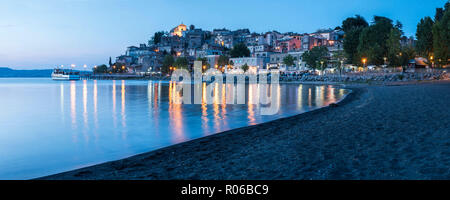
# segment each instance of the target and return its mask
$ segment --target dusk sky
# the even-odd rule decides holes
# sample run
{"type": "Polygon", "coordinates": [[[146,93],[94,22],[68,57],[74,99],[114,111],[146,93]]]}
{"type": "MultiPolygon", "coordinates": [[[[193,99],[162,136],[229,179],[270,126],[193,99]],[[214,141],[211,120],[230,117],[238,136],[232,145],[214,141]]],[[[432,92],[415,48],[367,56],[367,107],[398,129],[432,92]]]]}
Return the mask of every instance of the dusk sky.
{"type": "Polygon", "coordinates": [[[110,56],[114,59],[118,55],[123,54],[127,46],[136,45],[147,42],[155,32],[161,30],[168,31],[182,22],[188,26],[193,24],[198,28],[209,30],[225,27],[231,29],[248,28],[253,32],[265,32],[271,30],[277,30],[281,32],[291,31],[301,33],[314,31],[321,28],[333,28],[340,25],[345,18],[358,14],[370,21],[374,15],[385,16],[402,22],[407,36],[414,36],[418,21],[425,16],[430,16],[434,17],[435,9],[444,5],[447,0],[293,0],[264,1],[252,0],[229,0],[225,1],[211,0],[173,0],[169,1],[155,0],[0,0],[0,67],[7,67],[18,69],[52,68],[56,66],[75,64],[79,66],[86,64],[90,67],[100,64],[106,64],[110,56]]]}

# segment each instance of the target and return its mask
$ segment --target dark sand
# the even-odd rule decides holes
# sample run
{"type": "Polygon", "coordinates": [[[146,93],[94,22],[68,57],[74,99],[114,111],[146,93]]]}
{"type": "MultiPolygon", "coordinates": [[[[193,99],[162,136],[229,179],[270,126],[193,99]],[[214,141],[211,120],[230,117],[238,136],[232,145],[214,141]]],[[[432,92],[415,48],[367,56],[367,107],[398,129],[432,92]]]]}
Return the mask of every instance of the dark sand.
{"type": "Polygon", "coordinates": [[[121,160],[42,178],[43,179],[450,179],[450,82],[446,82],[388,86],[356,86],[348,87],[355,91],[335,107],[329,107],[296,116],[262,124],[230,131],[199,139],[121,160]]]}

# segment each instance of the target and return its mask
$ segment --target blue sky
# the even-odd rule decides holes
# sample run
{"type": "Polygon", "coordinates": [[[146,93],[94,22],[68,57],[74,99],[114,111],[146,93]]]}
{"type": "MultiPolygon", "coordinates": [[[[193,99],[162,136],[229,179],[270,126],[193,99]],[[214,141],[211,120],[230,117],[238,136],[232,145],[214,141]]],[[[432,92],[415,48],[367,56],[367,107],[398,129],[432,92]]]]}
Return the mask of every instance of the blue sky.
{"type": "Polygon", "coordinates": [[[182,22],[188,25],[193,24],[197,27],[209,30],[226,27],[231,29],[248,28],[255,32],[263,32],[271,30],[301,32],[312,32],[318,29],[339,26],[344,19],[355,14],[360,14],[370,21],[374,15],[385,16],[403,23],[406,36],[414,35],[417,23],[424,16],[434,16],[435,8],[443,6],[447,0],[291,0],[264,1],[252,0],[173,0],[169,1],[155,0],[0,0],[0,67],[8,67],[19,69],[53,68],[54,66],[75,64],[79,66],[86,64],[90,67],[98,64],[107,63],[110,56],[114,58],[124,52],[127,46],[146,43],[153,33],[160,30],[169,30],[182,22]]]}

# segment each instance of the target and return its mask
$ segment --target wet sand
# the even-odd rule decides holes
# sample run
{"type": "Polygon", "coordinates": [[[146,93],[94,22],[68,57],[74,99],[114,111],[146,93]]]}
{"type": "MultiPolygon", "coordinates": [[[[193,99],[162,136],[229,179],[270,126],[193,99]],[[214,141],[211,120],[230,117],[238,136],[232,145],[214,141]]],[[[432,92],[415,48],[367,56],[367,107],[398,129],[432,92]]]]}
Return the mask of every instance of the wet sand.
{"type": "Polygon", "coordinates": [[[288,179],[313,180],[320,179],[450,179],[450,80],[431,83],[366,86],[347,86],[354,91],[336,106],[332,106],[295,116],[257,125],[229,131],[135,156],[125,159],[41,178],[53,180],[64,179],[77,180],[108,179],[154,179],[158,180],[175,179],[236,179],[240,180],[257,179],[279,180],[288,179]]]}

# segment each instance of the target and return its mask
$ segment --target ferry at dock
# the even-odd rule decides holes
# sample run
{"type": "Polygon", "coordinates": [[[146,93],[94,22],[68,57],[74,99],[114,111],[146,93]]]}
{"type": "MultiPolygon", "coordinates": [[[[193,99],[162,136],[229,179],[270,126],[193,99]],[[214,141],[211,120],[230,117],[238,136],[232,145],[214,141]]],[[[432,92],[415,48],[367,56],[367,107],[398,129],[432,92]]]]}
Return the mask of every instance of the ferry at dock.
{"type": "Polygon", "coordinates": [[[80,80],[80,73],[75,71],[69,70],[59,69],[55,69],[52,73],[51,78],[52,76],[52,80],[80,80]]]}

